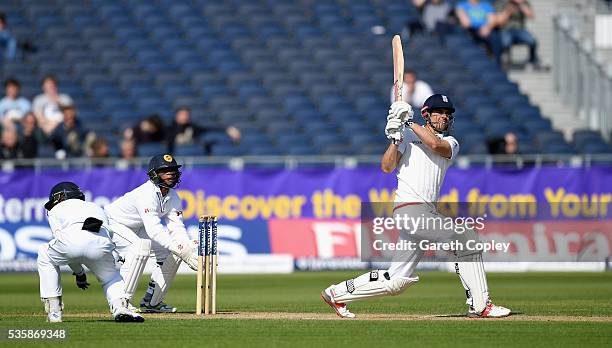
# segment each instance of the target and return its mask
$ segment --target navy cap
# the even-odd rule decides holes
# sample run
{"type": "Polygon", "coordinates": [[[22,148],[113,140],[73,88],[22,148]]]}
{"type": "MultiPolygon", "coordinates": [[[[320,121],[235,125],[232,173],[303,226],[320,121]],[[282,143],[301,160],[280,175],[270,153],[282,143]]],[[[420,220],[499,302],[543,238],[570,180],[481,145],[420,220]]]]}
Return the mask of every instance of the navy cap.
{"type": "Polygon", "coordinates": [[[440,94],[433,94],[425,101],[423,105],[423,109],[431,110],[432,109],[442,109],[442,108],[451,110],[451,112],[455,112],[454,106],[450,99],[446,95],[440,94]]]}

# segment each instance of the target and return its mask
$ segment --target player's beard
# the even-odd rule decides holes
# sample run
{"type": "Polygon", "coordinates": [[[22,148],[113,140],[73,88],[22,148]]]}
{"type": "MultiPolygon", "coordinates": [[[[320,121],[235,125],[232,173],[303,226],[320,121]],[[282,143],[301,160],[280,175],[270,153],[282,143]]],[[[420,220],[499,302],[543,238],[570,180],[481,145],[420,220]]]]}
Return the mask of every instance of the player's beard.
{"type": "Polygon", "coordinates": [[[449,122],[448,121],[444,122],[440,121],[435,123],[430,121],[430,123],[432,127],[435,131],[439,133],[443,133],[447,131],[449,124],[449,122]]]}
{"type": "Polygon", "coordinates": [[[161,184],[163,184],[160,186],[167,188],[175,188],[180,182],[181,173],[179,172],[175,172],[173,176],[167,179],[163,180],[162,180],[161,184]]]}

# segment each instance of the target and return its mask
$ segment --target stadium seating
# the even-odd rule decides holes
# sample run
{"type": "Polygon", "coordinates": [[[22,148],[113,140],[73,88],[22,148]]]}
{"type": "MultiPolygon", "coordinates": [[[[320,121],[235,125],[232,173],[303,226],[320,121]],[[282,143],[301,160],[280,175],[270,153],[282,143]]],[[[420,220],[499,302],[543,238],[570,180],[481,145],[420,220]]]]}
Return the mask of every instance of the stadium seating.
{"type": "MultiPolygon", "coordinates": [[[[201,123],[218,122],[243,126],[245,144],[217,143],[213,148],[214,155],[269,154],[378,154],[386,141],[382,133],[388,102],[392,68],[389,34],[400,31],[407,20],[418,18],[419,14],[409,1],[353,1],[333,0],[322,2],[302,0],[289,3],[282,1],[157,1],[153,2],[92,0],[87,2],[69,1],[57,6],[27,2],[17,6],[0,4],[0,10],[6,12],[14,32],[23,38],[33,39],[40,51],[22,62],[6,64],[2,77],[14,76],[22,82],[24,96],[31,98],[40,91],[39,82],[43,74],[54,73],[60,80],[60,89],[74,96],[83,118],[99,117],[113,124],[113,132],[91,125],[106,136],[121,135],[121,128],[135,124],[137,119],[156,112],[167,120],[178,106],[190,106],[194,111],[194,120],[201,123]],[[370,28],[376,25],[387,27],[387,34],[374,36],[370,28]],[[260,131],[263,138],[249,138],[260,131]]],[[[455,30],[443,44],[424,36],[415,36],[405,43],[405,50],[410,56],[409,65],[438,92],[449,93],[457,106],[455,132],[463,144],[464,154],[486,154],[486,141],[511,131],[519,135],[524,152],[560,153],[565,151],[581,153],[609,151],[609,145],[599,136],[591,132],[577,132],[570,146],[560,134],[553,131],[551,124],[496,64],[462,30],[455,30]]],[[[203,145],[177,147],[177,155],[203,155],[203,145]]],[[[160,149],[148,144],[139,149],[141,156],[160,149]]]]}

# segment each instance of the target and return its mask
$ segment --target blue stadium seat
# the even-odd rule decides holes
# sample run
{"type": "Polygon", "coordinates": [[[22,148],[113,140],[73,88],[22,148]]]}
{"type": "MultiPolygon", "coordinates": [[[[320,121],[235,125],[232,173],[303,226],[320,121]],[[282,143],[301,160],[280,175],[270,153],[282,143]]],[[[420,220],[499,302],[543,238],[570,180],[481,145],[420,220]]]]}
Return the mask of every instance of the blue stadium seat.
{"type": "Polygon", "coordinates": [[[221,144],[216,144],[212,146],[212,152],[211,154],[215,156],[241,156],[245,154],[245,151],[240,147],[236,145],[230,144],[231,145],[221,144]]]}
{"type": "Polygon", "coordinates": [[[612,153],[612,147],[608,144],[601,142],[595,142],[593,143],[587,143],[580,147],[579,150],[580,152],[588,154],[608,154],[612,153]]]}
{"type": "Polygon", "coordinates": [[[466,154],[473,155],[484,155],[489,154],[489,149],[487,145],[483,142],[471,142],[467,144],[466,145],[463,152],[466,154]]]}
{"type": "Polygon", "coordinates": [[[142,144],[138,144],[137,148],[137,152],[139,156],[144,157],[151,157],[158,154],[167,152],[167,147],[164,145],[160,143],[146,143],[142,144]]]}
{"type": "Polygon", "coordinates": [[[580,148],[589,143],[604,143],[600,132],[592,130],[584,129],[579,130],[575,130],[572,137],[572,141],[575,147],[580,148]]]}
{"type": "Polygon", "coordinates": [[[553,141],[544,144],[540,144],[540,152],[547,154],[570,154],[574,153],[574,149],[569,145],[566,143],[562,141],[553,141]]]}
{"type": "Polygon", "coordinates": [[[301,109],[296,111],[290,112],[290,114],[295,120],[301,124],[305,124],[313,122],[326,122],[326,118],[324,114],[314,109],[301,109]]]}
{"type": "Polygon", "coordinates": [[[174,149],[174,155],[177,156],[181,157],[190,156],[201,156],[205,155],[204,149],[203,145],[199,144],[191,144],[189,145],[185,145],[175,146],[174,149]]]}
{"type": "Polygon", "coordinates": [[[290,147],[285,151],[287,155],[298,156],[305,156],[317,154],[317,150],[315,149],[310,145],[296,145],[290,147]]]}
{"type": "Polygon", "coordinates": [[[564,137],[562,133],[558,131],[554,131],[550,130],[552,131],[544,131],[537,133],[535,137],[537,142],[539,143],[541,147],[547,144],[554,142],[561,142],[565,143],[564,137]]]}

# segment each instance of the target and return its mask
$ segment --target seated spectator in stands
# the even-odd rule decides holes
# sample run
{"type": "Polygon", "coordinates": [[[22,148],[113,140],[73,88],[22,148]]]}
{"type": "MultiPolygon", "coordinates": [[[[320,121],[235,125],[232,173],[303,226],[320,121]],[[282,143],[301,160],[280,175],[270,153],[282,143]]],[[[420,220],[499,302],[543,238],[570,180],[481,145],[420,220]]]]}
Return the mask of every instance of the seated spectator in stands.
{"type": "Polygon", "coordinates": [[[46,140],[45,136],[42,130],[37,126],[37,122],[36,118],[32,112],[28,112],[22,119],[21,124],[21,143],[22,153],[24,158],[35,158],[38,153],[38,148],[39,144],[43,144],[46,140]]]}
{"type": "Polygon", "coordinates": [[[122,141],[120,146],[121,156],[122,159],[131,160],[135,158],[136,156],[136,143],[132,140],[130,140],[126,139],[122,141]]]}
{"type": "Polygon", "coordinates": [[[152,142],[161,142],[165,141],[165,130],[163,121],[159,115],[153,114],[139,121],[137,125],[124,131],[124,139],[131,139],[135,141],[137,145],[152,142]]]}
{"type": "Polygon", "coordinates": [[[195,123],[191,120],[191,110],[186,107],[179,107],[175,113],[175,117],[173,123],[167,128],[167,140],[170,152],[173,152],[176,145],[184,145],[193,144],[199,136],[206,132],[215,131],[220,131],[225,132],[232,141],[236,142],[240,141],[241,135],[240,130],[233,126],[214,125],[202,126],[195,123]]]}
{"type": "Polygon", "coordinates": [[[537,53],[537,42],[533,35],[526,29],[526,19],[533,19],[533,11],[528,0],[497,0],[495,4],[497,11],[497,23],[499,27],[502,46],[503,51],[508,52],[513,45],[520,44],[525,44],[529,46],[529,63],[535,68],[539,68],[539,61],[537,53]]]}
{"type": "Polygon", "coordinates": [[[17,41],[8,29],[8,25],[5,13],[0,13],[0,47],[4,52],[4,54],[0,54],[0,63],[3,59],[10,60],[15,60],[17,52],[17,41]]]}
{"type": "Polygon", "coordinates": [[[123,139],[120,144],[120,159],[116,161],[115,166],[118,169],[127,169],[131,166],[136,164],[134,160],[136,156],[136,143],[131,139],[123,139]]]}
{"type": "MultiPolygon", "coordinates": [[[[420,109],[425,101],[428,97],[434,94],[432,89],[429,84],[423,81],[417,79],[416,72],[412,70],[406,70],[404,74],[403,92],[402,97],[405,102],[409,103],[412,107],[416,109],[420,109]]],[[[394,101],[394,89],[392,85],[390,95],[390,100],[392,104],[394,101]]]]}
{"type": "Polygon", "coordinates": [[[5,159],[14,159],[23,157],[21,151],[20,145],[18,141],[18,134],[17,129],[15,125],[10,124],[4,127],[3,127],[0,140],[0,158],[5,159]]]}
{"type": "Polygon", "coordinates": [[[63,114],[63,122],[58,125],[50,136],[49,139],[56,151],[56,157],[61,159],[65,156],[72,157],[77,157],[82,155],[86,136],[87,136],[87,131],[82,127],[80,122],[77,117],[77,113],[76,108],[72,105],[62,105],[60,108],[63,114]]]}
{"type": "Polygon", "coordinates": [[[63,114],[60,109],[60,105],[72,105],[73,101],[69,95],[59,93],[57,79],[51,75],[47,75],[42,82],[42,87],[43,93],[35,97],[33,101],[32,107],[37,118],[39,125],[47,135],[50,135],[58,124],[63,121],[63,114]]]}
{"type": "Polygon", "coordinates": [[[421,16],[423,24],[427,33],[438,35],[443,43],[444,41],[444,37],[452,31],[452,25],[449,19],[452,13],[452,5],[446,0],[413,0],[414,5],[421,10],[421,16]]]}
{"type": "Polygon", "coordinates": [[[507,132],[503,138],[494,139],[488,142],[489,150],[490,154],[495,154],[514,155],[519,154],[518,139],[516,135],[511,132],[507,132]]]}
{"type": "Polygon", "coordinates": [[[25,114],[31,110],[31,103],[25,98],[19,96],[20,90],[20,85],[18,81],[12,78],[10,78],[4,81],[5,93],[5,97],[0,100],[0,118],[4,124],[7,121],[19,122],[25,114]]]}
{"type": "Polygon", "coordinates": [[[477,0],[467,0],[459,3],[456,7],[456,14],[461,26],[467,30],[478,44],[483,43],[492,54],[497,62],[501,63],[502,48],[498,30],[496,29],[497,21],[496,13],[494,8],[490,3],[477,0]]]}
{"type": "Polygon", "coordinates": [[[108,144],[108,141],[103,137],[98,137],[91,143],[90,148],[90,157],[93,158],[106,158],[110,157],[110,152],[108,144]]]}

